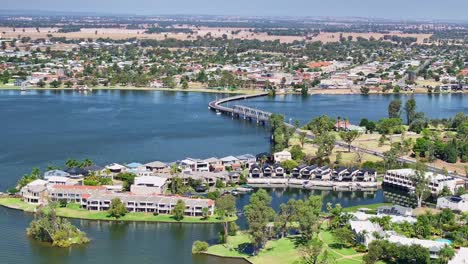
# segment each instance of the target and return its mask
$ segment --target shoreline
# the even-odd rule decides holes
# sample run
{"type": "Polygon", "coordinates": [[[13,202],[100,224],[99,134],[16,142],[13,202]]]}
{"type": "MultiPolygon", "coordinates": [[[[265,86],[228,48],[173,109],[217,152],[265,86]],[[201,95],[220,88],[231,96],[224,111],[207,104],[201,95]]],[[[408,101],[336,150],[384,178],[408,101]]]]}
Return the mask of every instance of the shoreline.
{"type": "MultiPolygon", "coordinates": [[[[236,90],[222,90],[206,88],[190,88],[186,89],[180,88],[167,88],[145,87],[140,87],[128,86],[122,87],[118,86],[110,87],[99,86],[90,88],[90,90],[80,90],[73,88],[68,88],[64,87],[56,88],[46,87],[48,88],[32,87],[28,87],[27,90],[42,91],[68,91],[91,92],[94,90],[111,91],[158,91],[177,92],[200,93],[210,93],[231,94],[248,95],[263,92],[263,90],[240,89],[236,90]]],[[[308,95],[406,95],[421,94],[434,95],[457,94],[461,94],[463,95],[468,94],[468,91],[459,91],[432,93],[417,91],[410,92],[402,91],[398,93],[390,92],[384,93],[371,91],[367,94],[363,94],[359,92],[356,92],[350,89],[316,89],[310,88],[308,95]]],[[[0,85],[0,90],[11,91],[20,91],[22,88],[15,86],[10,86],[0,85]]],[[[287,91],[288,92],[278,93],[275,95],[301,95],[301,92],[287,91]]]]}
{"type": "MultiPolygon", "coordinates": [[[[163,214],[155,216],[148,213],[128,213],[123,217],[118,219],[103,217],[98,214],[107,213],[102,211],[98,212],[89,211],[84,209],[79,210],[77,209],[72,209],[68,207],[63,208],[59,207],[57,210],[57,216],[64,217],[64,218],[81,220],[92,221],[121,222],[157,223],[180,224],[220,224],[225,222],[217,219],[213,216],[208,220],[203,220],[199,217],[184,216],[184,219],[180,221],[172,220],[164,220],[164,218],[171,219],[171,215],[163,215],[163,214]],[[77,215],[69,215],[70,212],[78,214],[83,213],[88,213],[98,217],[93,218],[77,215]],[[135,219],[131,217],[141,217],[143,219],[135,219]],[[149,218],[149,219],[143,218],[144,217],[149,218]],[[130,218],[132,219],[125,219],[130,218]],[[161,218],[163,219],[156,219],[161,218]]],[[[22,211],[26,213],[33,213],[38,206],[25,203],[18,198],[8,197],[2,197],[0,200],[0,206],[13,210],[22,211]],[[4,201],[15,199],[20,200],[15,204],[9,204],[4,201]],[[21,207],[22,204],[25,207],[21,207]]],[[[233,217],[227,221],[232,222],[237,220],[237,217],[233,217]]]]}

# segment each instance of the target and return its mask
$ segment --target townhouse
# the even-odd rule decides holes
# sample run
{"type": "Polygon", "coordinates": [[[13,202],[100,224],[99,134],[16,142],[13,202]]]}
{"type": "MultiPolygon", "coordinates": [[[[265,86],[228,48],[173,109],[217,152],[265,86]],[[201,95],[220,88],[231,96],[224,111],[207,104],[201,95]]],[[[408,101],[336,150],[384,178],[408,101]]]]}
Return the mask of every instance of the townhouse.
{"type": "MultiPolygon", "coordinates": [[[[454,177],[444,175],[430,172],[426,172],[424,176],[428,179],[428,186],[432,194],[436,195],[442,191],[445,186],[453,193],[460,187],[464,187],[464,180],[454,178],[454,177]]],[[[397,169],[395,170],[388,170],[384,177],[383,183],[389,185],[399,188],[403,188],[412,192],[415,188],[411,178],[415,175],[415,171],[412,169],[397,169]]]]}

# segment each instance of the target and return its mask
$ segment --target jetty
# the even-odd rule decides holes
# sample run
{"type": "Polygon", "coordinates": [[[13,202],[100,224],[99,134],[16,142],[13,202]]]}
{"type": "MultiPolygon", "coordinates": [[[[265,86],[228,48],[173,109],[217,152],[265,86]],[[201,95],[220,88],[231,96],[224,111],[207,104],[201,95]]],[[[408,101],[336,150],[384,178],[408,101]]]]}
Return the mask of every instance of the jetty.
{"type": "Polygon", "coordinates": [[[266,124],[269,120],[272,113],[258,109],[241,105],[235,105],[232,107],[221,105],[233,101],[244,100],[259,97],[266,96],[269,94],[265,92],[261,93],[247,95],[241,95],[229,97],[224,98],[212,101],[209,104],[209,109],[220,113],[229,115],[233,117],[242,118],[247,120],[251,120],[261,124],[266,124]]]}

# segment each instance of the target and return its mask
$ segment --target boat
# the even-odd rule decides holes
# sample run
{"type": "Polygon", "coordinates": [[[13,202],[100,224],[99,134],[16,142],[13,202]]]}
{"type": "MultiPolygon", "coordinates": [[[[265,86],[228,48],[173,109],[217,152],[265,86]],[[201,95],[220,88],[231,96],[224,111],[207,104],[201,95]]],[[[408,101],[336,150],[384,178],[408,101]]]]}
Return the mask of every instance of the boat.
{"type": "Polygon", "coordinates": [[[216,115],[221,115],[222,113],[218,110],[216,110],[216,115]]]}

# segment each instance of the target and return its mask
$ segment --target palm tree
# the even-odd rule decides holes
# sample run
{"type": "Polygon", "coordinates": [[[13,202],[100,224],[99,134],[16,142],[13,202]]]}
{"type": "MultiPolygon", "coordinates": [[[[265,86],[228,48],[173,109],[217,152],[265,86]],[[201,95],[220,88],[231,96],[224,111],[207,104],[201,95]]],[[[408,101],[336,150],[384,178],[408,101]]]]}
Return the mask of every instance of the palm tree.
{"type": "Polygon", "coordinates": [[[439,252],[439,258],[442,264],[447,264],[450,259],[452,259],[455,254],[455,252],[453,248],[447,245],[445,245],[439,252]]]}
{"type": "Polygon", "coordinates": [[[178,164],[173,164],[170,169],[170,173],[172,177],[171,182],[171,193],[174,194],[176,190],[175,189],[175,185],[176,179],[174,178],[177,178],[179,173],[179,169],[177,165],[178,164]]]}

